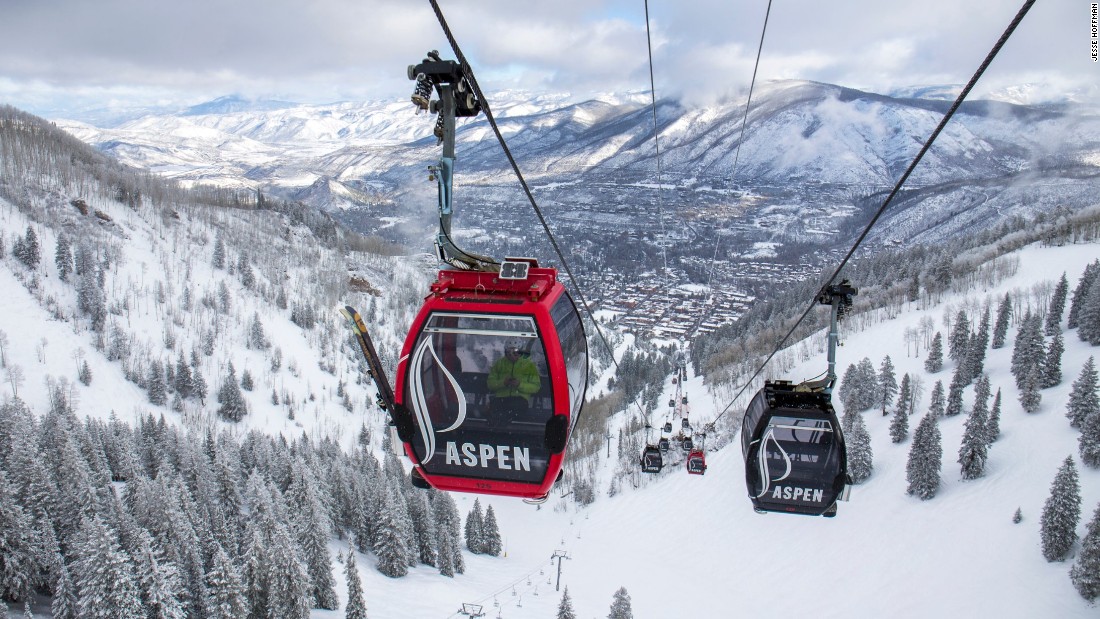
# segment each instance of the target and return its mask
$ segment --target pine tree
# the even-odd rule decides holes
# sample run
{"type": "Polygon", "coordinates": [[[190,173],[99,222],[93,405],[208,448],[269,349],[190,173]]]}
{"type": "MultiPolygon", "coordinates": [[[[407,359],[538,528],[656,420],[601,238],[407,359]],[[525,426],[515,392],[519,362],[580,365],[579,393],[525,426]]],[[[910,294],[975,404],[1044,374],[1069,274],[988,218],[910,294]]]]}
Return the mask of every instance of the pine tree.
{"type": "Polygon", "coordinates": [[[240,390],[232,362],[229,362],[226,376],[218,393],[218,402],[220,406],[218,410],[219,416],[228,421],[239,422],[247,412],[247,407],[240,390]]]}
{"type": "Polygon", "coordinates": [[[1094,346],[1100,345],[1100,286],[1094,282],[1089,291],[1081,308],[1078,318],[1078,336],[1081,341],[1087,342],[1094,346]]]}
{"type": "Polygon", "coordinates": [[[609,613],[608,619],[633,619],[630,596],[625,587],[622,587],[616,591],[609,613]]]}
{"type": "Polygon", "coordinates": [[[568,586],[566,586],[559,604],[556,619],[577,619],[568,590],[568,586]]]}
{"type": "Polygon", "coordinates": [[[417,554],[418,561],[424,564],[438,567],[437,546],[438,531],[431,510],[426,493],[417,490],[406,495],[409,510],[409,514],[416,542],[417,554]]]}
{"type": "Polygon", "coordinates": [[[70,240],[64,233],[58,234],[55,253],[55,264],[57,268],[58,276],[61,281],[68,281],[68,276],[73,273],[73,259],[70,240]]]}
{"type": "Polygon", "coordinates": [[[387,576],[394,578],[405,576],[408,571],[408,558],[410,554],[409,541],[400,524],[398,510],[397,488],[387,483],[389,487],[385,492],[385,500],[379,515],[377,539],[373,549],[378,559],[377,566],[378,571],[387,576]]]}
{"type": "Polygon", "coordinates": [[[205,578],[210,597],[210,603],[211,619],[236,619],[247,615],[246,601],[243,592],[243,585],[239,573],[226,552],[219,543],[216,548],[212,561],[212,565],[205,578]]]}
{"type": "Polygon", "coordinates": [[[961,466],[961,473],[964,480],[976,479],[983,476],[989,442],[988,433],[988,419],[983,401],[980,406],[976,405],[968,417],[959,453],[958,461],[961,466]]]}
{"type": "Polygon", "coordinates": [[[139,528],[137,544],[134,555],[137,577],[146,616],[158,619],[184,619],[185,610],[176,595],[179,585],[179,575],[175,565],[159,558],[154,550],[152,536],[146,531],[139,528]]]}
{"type": "Polygon", "coordinates": [[[332,573],[332,564],[327,544],[332,526],[328,514],[315,488],[317,484],[311,472],[298,460],[292,464],[290,485],[287,490],[286,496],[292,516],[292,530],[294,534],[309,576],[314,607],[331,610],[338,608],[338,598],[332,573]]]}
{"type": "Polygon", "coordinates": [[[1100,596],[1100,505],[1098,505],[1082,542],[1081,550],[1074,565],[1070,571],[1070,579],[1074,586],[1082,597],[1091,602],[1100,596]]]}
{"type": "Polygon", "coordinates": [[[912,395],[910,377],[907,372],[903,377],[902,381],[895,413],[890,425],[890,434],[892,442],[896,444],[903,442],[908,435],[909,427],[909,412],[912,402],[912,395]]]}
{"type": "Polygon", "coordinates": [[[1083,367],[1080,374],[1073,384],[1067,405],[1066,415],[1072,427],[1078,428],[1083,427],[1085,420],[1091,415],[1100,411],[1100,387],[1098,375],[1095,364],[1094,357],[1090,356],[1083,367]]]}
{"type": "Polygon", "coordinates": [[[500,556],[503,549],[502,542],[494,511],[492,505],[489,505],[486,510],[483,522],[482,541],[483,553],[493,556],[500,556]]]}
{"type": "Polygon", "coordinates": [[[1100,412],[1094,412],[1085,418],[1081,434],[1079,438],[1079,452],[1084,463],[1093,468],[1100,467],[1100,412]]]}
{"type": "Polygon", "coordinates": [[[266,337],[264,329],[258,312],[254,312],[254,315],[250,323],[249,330],[249,336],[247,342],[247,347],[251,349],[260,350],[266,350],[271,346],[266,337]]]}
{"type": "Polygon", "coordinates": [[[1037,365],[1032,365],[1027,374],[1019,397],[1020,403],[1025,412],[1032,413],[1037,412],[1041,406],[1042,395],[1039,390],[1041,368],[1037,365]]]}
{"type": "Polygon", "coordinates": [[[21,506],[17,503],[15,491],[3,469],[0,469],[0,548],[3,552],[0,556],[0,599],[16,601],[25,600],[30,594],[38,567],[34,559],[34,533],[31,527],[31,523],[21,506]]]}
{"type": "Polygon", "coordinates": [[[1049,309],[1044,327],[1044,334],[1048,336],[1052,336],[1060,332],[1060,325],[1067,298],[1068,290],[1068,280],[1065,271],[1055,288],[1049,305],[1049,309]]]}
{"type": "Polygon", "coordinates": [[[51,601],[51,614],[54,619],[78,619],[78,600],[75,587],[70,576],[69,571],[63,560],[58,556],[58,566],[53,589],[53,597],[51,601]]]}
{"type": "Polygon", "coordinates": [[[1050,562],[1063,561],[1077,540],[1076,527],[1079,521],[1081,500],[1077,469],[1071,457],[1067,457],[1057,474],[1051,488],[1051,494],[1045,503],[1041,518],[1041,540],[1043,556],[1050,562]]]}
{"type": "Polygon", "coordinates": [[[954,326],[950,335],[948,343],[948,355],[951,360],[961,363],[965,357],[971,337],[971,325],[965,310],[959,310],[954,321],[954,326]]]}
{"type": "Polygon", "coordinates": [[[858,370],[854,364],[849,364],[842,378],[838,392],[843,407],[845,411],[853,411],[857,410],[858,399],[856,395],[858,383],[858,370]]]}
{"type": "Polygon", "coordinates": [[[968,383],[978,377],[984,370],[984,364],[986,356],[986,349],[989,344],[990,334],[990,315],[987,308],[983,313],[978,329],[972,334],[965,358],[966,371],[965,376],[968,383]]]}
{"type": "Polygon", "coordinates": [[[908,494],[917,496],[924,501],[934,497],[938,491],[941,481],[940,472],[942,465],[941,435],[936,422],[936,416],[930,412],[918,424],[910,450],[907,467],[908,494]]]}
{"type": "Polygon", "coordinates": [[[164,405],[167,401],[167,389],[163,367],[158,360],[154,360],[149,367],[147,382],[148,398],[149,402],[155,405],[164,405]]]}
{"type": "Polygon", "coordinates": [[[465,526],[465,542],[468,550],[475,554],[482,554],[484,551],[484,531],[483,516],[479,499],[475,499],[475,503],[467,516],[465,526]]]}
{"type": "Polygon", "coordinates": [[[224,241],[220,232],[218,232],[215,239],[212,261],[212,266],[217,269],[224,269],[226,265],[226,251],[224,241]]]}
{"type": "Polygon", "coordinates": [[[944,389],[942,381],[937,381],[934,386],[930,397],[929,414],[936,418],[944,416],[946,404],[945,399],[944,389]]]}
{"type": "Polygon", "coordinates": [[[927,356],[924,363],[925,370],[930,373],[937,373],[942,369],[943,363],[943,340],[941,332],[936,332],[927,356]]]}
{"type": "Polygon", "coordinates": [[[182,350],[176,362],[174,389],[181,398],[186,399],[192,396],[194,389],[194,383],[190,367],[185,360],[182,350]]]}
{"type": "Polygon", "coordinates": [[[959,366],[953,376],[948,392],[944,412],[945,416],[954,416],[960,414],[963,408],[963,401],[962,394],[966,384],[963,374],[963,368],[959,366]]]}
{"type": "Polygon", "coordinates": [[[1019,524],[1022,520],[1022,510],[1018,507],[1016,511],[1013,516],[1012,521],[1015,524],[1019,524]]]}
{"type": "Polygon", "coordinates": [[[86,359],[82,363],[78,376],[79,381],[86,386],[90,386],[93,377],[92,372],[86,359]]]}
{"type": "Polygon", "coordinates": [[[1022,389],[1024,381],[1032,367],[1039,367],[1043,360],[1045,350],[1038,317],[1028,312],[1019,327],[1013,349],[1011,365],[1011,371],[1016,380],[1017,387],[1022,389]]]}
{"type": "Polygon", "coordinates": [[[1042,367],[1042,373],[1040,379],[1040,388],[1048,388],[1056,386],[1062,382],[1061,362],[1064,349],[1063,340],[1060,331],[1055,332],[1046,353],[1042,367]]]}
{"type": "Polygon", "coordinates": [[[16,245],[13,252],[20,261],[30,269],[36,269],[41,259],[41,251],[38,240],[37,235],[32,227],[29,224],[24,237],[17,241],[16,245]]]}
{"type": "Polygon", "coordinates": [[[993,330],[991,347],[995,349],[1003,348],[1010,318],[1012,314],[1012,304],[1010,294],[1006,292],[1004,297],[998,308],[996,321],[993,330]]]}
{"type": "Polygon", "coordinates": [[[873,471],[873,455],[870,436],[863,419],[862,415],[854,414],[852,420],[851,432],[847,436],[848,461],[849,473],[854,484],[862,483],[870,477],[873,471]]]}
{"type": "Polygon", "coordinates": [[[1092,284],[1100,273],[1100,260],[1097,260],[1092,263],[1087,265],[1074,291],[1067,320],[1067,324],[1068,328],[1073,329],[1078,327],[1078,320],[1081,309],[1090,291],[1092,284]]]}
{"type": "Polygon", "coordinates": [[[881,409],[884,416],[888,413],[888,407],[898,393],[899,388],[896,378],[895,369],[889,355],[886,355],[881,363],[878,376],[878,381],[881,409]]]}
{"type": "Polygon", "coordinates": [[[77,559],[74,563],[74,579],[78,595],[78,612],[81,619],[143,619],[145,615],[139,597],[139,591],[135,582],[133,566],[129,556],[120,547],[107,527],[98,516],[84,517],[77,543],[77,559]]]}
{"type": "Polygon", "coordinates": [[[254,382],[250,372],[247,368],[242,372],[241,381],[241,387],[243,390],[251,392],[254,388],[254,382]]]}
{"type": "Polygon", "coordinates": [[[447,576],[452,576],[456,573],[462,574],[465,570],[464,561],[461,550],[461,519],[453,500],[448,493],[431,490],[429,494],[439,536],[439,542],[437,554],[440,562],[440,572],[447,576]]]}
{"type": "Polygon", "coordinates": [[[247,252],[242,252],[239,257],[238,264],[238,274],[243,287],[250,290],[255,286],[255,276],[250,264],[248,257],[247,252]]]}
{"type": "Polygon", "coordinates": [[[993,404],[989,414],[988,427],[986,433],[991,445],[1000,437],[1000,425],[999,427],[1001,408],[1001,391],[998,389],[994,398],[993,404]]]}
{"type": "Polygon", "coordinates": [[[882,398],[879,389],[878,375],[870,358],[866,357],[859,364],[858,368],[859,382],[858,397],[859,401],[857,410],[861,411],[870,409],[878,405],[882,398]]]}
{"type": "Polygon", "coordinates": [[[348,591],[348,602],[345,611],[345,619],[367,619],[367,612],[361,580],[356,562],[354,550],[349,549],[345,563],[345,573],[348,591]]]}

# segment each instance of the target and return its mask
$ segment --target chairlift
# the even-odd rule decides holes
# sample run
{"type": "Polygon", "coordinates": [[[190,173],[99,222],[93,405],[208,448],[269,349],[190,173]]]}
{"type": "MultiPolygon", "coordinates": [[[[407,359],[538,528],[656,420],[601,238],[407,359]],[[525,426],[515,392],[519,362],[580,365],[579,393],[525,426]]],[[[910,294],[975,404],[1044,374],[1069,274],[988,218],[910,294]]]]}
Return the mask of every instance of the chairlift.
{"type": "Polygon", "coordinates": [[[682,429],[686,430],[690,430],[691,428],[690,422],[688,418],[684,417],[681,421],[681,425],[682,429]]]}
{"type": "Polygon", "coordinates": [[[658,440],[658,447],[661,453],[667,453],[670,447],[670,439],[666,437],[663,437],[658,440]]]}
{"type": "Polygon", "coordinates": [[[667,433],[671,433],[673,431],[673,427],[671,421],[666,421],[666,422],[663,427],[663,432],[667,433]]]}
{"type": "Polygon", "coordinates": [[[691,436],[685,436],[682,440],[681,445],[683,450],[688,452],[692,451],[694,445],[693,440],[691,436]]]}

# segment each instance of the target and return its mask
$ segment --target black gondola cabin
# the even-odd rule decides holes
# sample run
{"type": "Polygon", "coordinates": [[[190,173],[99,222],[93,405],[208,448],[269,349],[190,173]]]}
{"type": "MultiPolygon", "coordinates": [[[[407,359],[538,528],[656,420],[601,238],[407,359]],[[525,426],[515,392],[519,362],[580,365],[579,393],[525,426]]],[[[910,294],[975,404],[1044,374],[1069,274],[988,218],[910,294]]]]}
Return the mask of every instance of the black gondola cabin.
{"type": "Polygon", "coordinates": [[[766,382],[749,404],[742,423],[742,443],[748,494],[757,511],[832,516],[835,512],[836,501],[843,497],[848,481],[846,452],[844,438],[828,394],[814,391],[798,391],[787,381],[766,382]]]}

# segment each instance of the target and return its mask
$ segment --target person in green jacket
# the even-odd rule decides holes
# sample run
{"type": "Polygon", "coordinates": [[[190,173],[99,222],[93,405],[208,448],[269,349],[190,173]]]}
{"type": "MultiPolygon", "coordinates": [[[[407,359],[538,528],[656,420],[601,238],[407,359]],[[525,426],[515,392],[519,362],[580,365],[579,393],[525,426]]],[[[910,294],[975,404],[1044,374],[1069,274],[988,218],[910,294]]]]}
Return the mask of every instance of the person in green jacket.
{"type": "Polygon", "coordinates": [[[492,397],[490,403],[490,411],[494,426],[501,427],[511,422],[518,416],[525,414],[529,408],[531,398],[541,388],[541,380],[535,364],[525,355],[519,342],[509,341],[506,346],[504,356],[497,360],[491,368],[487,380],[487,385],[492,397]]]}

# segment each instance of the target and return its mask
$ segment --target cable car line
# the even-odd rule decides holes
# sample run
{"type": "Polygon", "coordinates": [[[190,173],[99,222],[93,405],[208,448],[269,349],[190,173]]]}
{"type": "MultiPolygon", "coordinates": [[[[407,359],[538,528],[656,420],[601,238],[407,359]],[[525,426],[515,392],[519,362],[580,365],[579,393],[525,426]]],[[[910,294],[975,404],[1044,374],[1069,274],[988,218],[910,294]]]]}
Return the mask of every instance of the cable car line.
{"type": "MultiPolygon", "coordinates": [[[[744,133],[751,104],[751,100],[763,47],[772,2],[769,0],[763,24],[753,71],[740,130],[734,160],[729,177],[731,181],[734,179],[739,159],[739,154],[744,138],[744,133]]],[[[715,248],[708,280],[708,288],[712,285],[714,269],[721,237],[716,231],[716,237],[715,248]]]]}
{"type": "MultiPolygon", "coordinates": [[[[651,108],[654,132],[655,161],[657,174],[657,190],[659,218],[662,238],[666,235],[664,219],[664,214],[662,193],[663,187],[660,152],[658,138],[659,130],[656,107],[653,61],[648,4],[648,0],[644,0],[646,32],[651,99],[651,108]]],[[[668,265],[667,256],[667,250],[662,242],[663,265],[667,272],[668,265]]]]}
{"type": "MultiPolygon", "coordinates": [[[[823,286],[822,291],[833,283],[892,201],[957,110],[1032,6],[1036,0],[1026,0],[1021,8],[985,58],[905,171],[848,252],[823,286]]],[[[711,424],[711,428],[733,405],[763,370],[767,363],[776,355],[818,302],[815,298],[763,362],[711,424]]]]}

